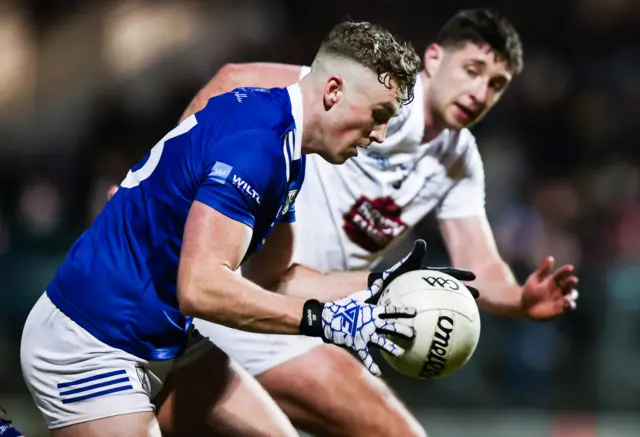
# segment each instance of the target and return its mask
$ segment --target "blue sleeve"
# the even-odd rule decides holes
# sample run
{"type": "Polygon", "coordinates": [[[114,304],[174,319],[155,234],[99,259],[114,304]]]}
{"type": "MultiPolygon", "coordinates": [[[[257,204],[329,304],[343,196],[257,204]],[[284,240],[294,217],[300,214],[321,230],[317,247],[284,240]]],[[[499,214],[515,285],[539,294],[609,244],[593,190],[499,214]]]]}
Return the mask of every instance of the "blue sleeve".
{"type": "Polygon", "coordinates": [[[245,224],[253,228],[261,203],[267,200],[270,193],[274,192],[272,184],[280,182],[279,175],[284,174],[284,161],[278,154],[281,150],[277,143],[278,139],[272,131],[250,130],[231,135],[213,144],[205,145],[203,154],[204,180],[197,193],[196,200],[204,203],[230,218],[245,224]]]}
{"type": "Polygon", "coordinates": [[[289,186],[290,192],[292,188],[295,189],[294,199],[292,200],[288,210],[282,217],[282,221],[292,223],[296,221],[295,204],[295,200],[299,191],[302,187],[305,175],[306,169],[306,159],[304,155],[299,158],[300,159],[292,163],[292,171],[295,171],[297,175],[295,182],[289,186]]]}
{"type": "Polygon", "coordinates": [[[281,220],[288,223],[292,223],[296,221],[295,208],[295,201],[294,203],[290,205],[289,209],[285,215],[284,214],[281,220]]]}

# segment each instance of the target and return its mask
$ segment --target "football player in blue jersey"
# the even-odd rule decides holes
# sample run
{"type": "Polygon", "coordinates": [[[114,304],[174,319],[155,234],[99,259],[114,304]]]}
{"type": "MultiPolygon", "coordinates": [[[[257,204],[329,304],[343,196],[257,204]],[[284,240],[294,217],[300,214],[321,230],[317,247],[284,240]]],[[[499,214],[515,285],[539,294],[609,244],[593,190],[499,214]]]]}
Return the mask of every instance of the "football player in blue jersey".
{"type": "MultiPolygon", "coordinates": [[[[299,280],[317,273],[314,269],[342,270],[357,283],[357,270],[365,269],[384,253],[384,246],[365,247],[352,240],[347,226],[350,219],[358,218],[358,229],[372,238],[382,235],[384,244],[393,244],[424,215],[435,208],[449,254],[454,265],[470,266],[480,277],[483,294],[479,307],[497,314],[541,320],[559,316],[574,308],[578,294],[572,265],[564,265],[553,271],[553,262],[547,257],[523,285],[517,283],[496,248],[490,226],[486,222],[484,207],[484,177],[481,159],[472,134],[461,126],[470,127],[498,102],[511,81],[522,69],[522,48],[518,33],[504,16],[490,9],[479,8],[459,11],[443,26],[433,43],[425,51],[425,66],[415,87],[416,98],[390,123],[385,142],[341,167],[333,168],[310,156],[305,185],[298,202],[298,246],[293,260],[302,263],[289,273],[299,280]],[[388,194],[392,207],[375,207],[375,201],[388,194]],[[439,178],[446,171],[456,179],[455,188],[449,190],[446,178],[439,178]],[[398,173],[406,175],[408,183],[395,187],[398,173]],[[386,165],[374,164],[375,155],[385,156],[386,165]],[[360,202],[362,198],[374,199],[369,208],[360,202]],[[397,235],[397,219],[406,229],[397,235]],[[358,213],[350,217],[354,200],[358,213]],[[406,173],[403,165],[408,161],[413,163],[406,173]],[[323,192],[330,194],[323,198],[314,197],[323,192]]],[[[234,330],[198,320],[194,324],[260,382],[297,427],[317,436],[425,436],[425,431],[385,384],[365,372],[349,353],[308,337],[258,334],[234,330]]],[[[182,117],[187,117],[203,108],[211,97],[241,86],[285,87],[306,74],[309,67],[280,64],[226,64],[196,95],[182,117]]],[[[331,287],[325,290],[325,300],[332,300],[331,287]]]]}
{"type": "MultiPolygon", "coordinates": [[[[370,343],[398,356],[404,351],[379,333],[390,332],[411,339],[414,328],[395,320],[414,316],[414,309],[376,306],[378,293],[396,275],[419,267],[427,246],[419,240],[411,253],[388,271],[371,274],[370,287],[358,292],[344,282],[345,297],[326,304],[307,297],[322,294],[323,288],[341,286],[340,278],[318,275],[318,281],[286,286],[287,294],[268,292],[281,290],[291,264],[295,199],[304,179],[305,154],[316,153],[336,165],[357,154],[357,148],[384,141],[388,120],[411,98],[421,60],[408,44],[399,41],[385,30],[368,23],[344,23],[334,28],[323,42],[314,61],[312,73],[285,89],[242,88],[215,98],[201,111],[188,117],[164,137],[126,176],[118,193],[76,242],[26,321],[20,350],[24,379],[52,434],[59,437],[193,435],[296,435],[293,428],[266,395],[255,395],[260,389],[223,352],[192,328],[193,316],[247,331],[314,336],[353,349],[373,374],[381,372],[369,354],[370,343]]],[[[460,271],[461,279],[473,279],[472,273],[460,271]]]]}

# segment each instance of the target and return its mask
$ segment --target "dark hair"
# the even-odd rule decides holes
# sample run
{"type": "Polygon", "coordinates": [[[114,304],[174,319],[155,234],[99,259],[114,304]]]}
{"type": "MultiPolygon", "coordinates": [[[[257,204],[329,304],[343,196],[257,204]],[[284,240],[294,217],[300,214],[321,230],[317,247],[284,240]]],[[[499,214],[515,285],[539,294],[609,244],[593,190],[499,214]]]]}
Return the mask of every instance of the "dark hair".
{"type": "Polygon", "coordinates": [[[523,69],[523,51],[520,36],[508,19],[493,9],[478,8],[459,11],[444,25],[436,37],[434,42],[444,47],[449,47],[468,42],[479,44],[488,44],[497,55],[505,60],[513,74],[519,74],[523,69]]]}
{"type": "Polygon", "coordinates": [[[379,26],[366,22],[344,22],[333,28],[321,44],[318,54],[327,54],[352,60],[378,74],[379,81],[390,89],[392,80],[397,85],[402,95],[401,104],[407,104],[412,100],[417,75],[421,69],[421,60],[410,43],[396,39],[390,32],[379,26]]]}

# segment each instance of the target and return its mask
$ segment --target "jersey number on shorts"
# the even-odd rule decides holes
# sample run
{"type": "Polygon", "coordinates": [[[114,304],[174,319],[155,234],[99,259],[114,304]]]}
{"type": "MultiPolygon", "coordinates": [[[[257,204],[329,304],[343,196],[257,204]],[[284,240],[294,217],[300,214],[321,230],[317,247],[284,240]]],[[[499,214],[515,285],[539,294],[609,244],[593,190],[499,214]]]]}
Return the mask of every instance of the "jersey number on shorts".
{"type": "Polygon", "coordinates": [[[165,142],[180,135],[185,134],[198,124],[195,115],[191,115],[162,138],[151,150],[148,158],[144,165],[137,170],[132,172],[131,169],[121,184],[121,187],[126,188],[133,188],[138,186],[141,182],[150,177],[153,172],[156,168],[163,152],[165,142]]]}

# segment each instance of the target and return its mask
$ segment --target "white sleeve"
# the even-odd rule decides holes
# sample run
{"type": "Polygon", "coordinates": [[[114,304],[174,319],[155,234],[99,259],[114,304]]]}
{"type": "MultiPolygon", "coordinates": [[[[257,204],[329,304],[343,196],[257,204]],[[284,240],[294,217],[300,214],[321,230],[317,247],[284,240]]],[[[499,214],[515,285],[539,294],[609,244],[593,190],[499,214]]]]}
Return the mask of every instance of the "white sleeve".
{"type": "Polygon", "coordinates": [[[300,70],[299,77],[298,79],[302,79],[305,76],[311,71],[311,67],[309,66],[301,66],[300,70]]]}
{"type": "Polygon", "coordinates": [[[438,219],[453,219],[485,215],[485,180],[483,164],[475,139],[470,135],[465,151],[449,166],[448,171],[453,172],[450,176],[455,181],[453,186],[447,193],[438,206],[436,213],[438,219]]]}

